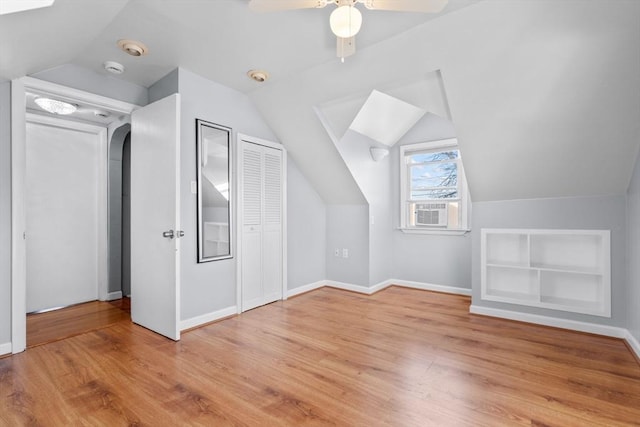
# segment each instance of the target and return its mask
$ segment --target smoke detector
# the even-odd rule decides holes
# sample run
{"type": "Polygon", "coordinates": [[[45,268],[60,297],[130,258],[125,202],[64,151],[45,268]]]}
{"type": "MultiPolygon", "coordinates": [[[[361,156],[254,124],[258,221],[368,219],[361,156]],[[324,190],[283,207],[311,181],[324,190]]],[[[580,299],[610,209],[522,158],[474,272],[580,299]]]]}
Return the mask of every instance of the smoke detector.
{"type": "Polygon", "coordinates": [[[124,72],[125,68],[123,65],[117,62],[113,61],[106,61],[103,65],[105,70],[111,73],[116,74],[121,74],[124,72]]]}
{"type": "Polygon", "coordinates": [[[268,72],[261,70],[249,70],[247,73],[248,76],[255,81],[262,83],[262,82],[266,81],[269,77],[269,76],[268,72]]]}
{"type": "Polygon", "coordinates": [[[138,57],[143,56],[148,54],[148,48],[141,42],[133,40],[127,39],[118,40],[117,44],[122,50],[130,55],[138,57]]]}

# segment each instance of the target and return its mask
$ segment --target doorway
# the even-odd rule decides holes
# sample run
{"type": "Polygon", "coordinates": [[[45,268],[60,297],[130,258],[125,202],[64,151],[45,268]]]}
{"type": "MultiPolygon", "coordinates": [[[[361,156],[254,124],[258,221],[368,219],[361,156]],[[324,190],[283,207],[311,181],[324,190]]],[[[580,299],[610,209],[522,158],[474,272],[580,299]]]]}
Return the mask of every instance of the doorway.
{"type": "MultiPolygon", "coordinates": [[[[105,301],[122,294],[121,290],[114,296],[109,286],[109,253],[108,140],[128,119],[137,106],[32,78],[27,77],[12,81],[12,297],[11,305],[12,327],[11,351],[16,354],[26,348],[27,312],[69,306],[78,307],[77,303],[91,299],[105,301]],[[48,147],[52,156],[60,154],[61,158],[47,160],[47,154],[39,156],[43,173],[30,177],[28,173],[28,129],[34,121],[42,121],[62,135],[56,143],[59,150],[70,136],[85,133],[102,135],[98,147],[74,165],[55,169],[54,163],[61,165],[78,153],[61,153],[52,146],[48,147]],[[34,276],[43,272],[33,267],[39,262],[50,265],[56,275],[68,273],[70,278],[85,286],[82,295],[32,305],[27,283],[34,276]],[[50,97],[76,104],[77,112],[62,122],[59,116],[38,109],[33,101],[40,97],[50,97]],[[37,244],[31,242],[31,231],[38,231],[34,224],[46,229],[66,228],[59,233],[42,240],[40,251],[45,257],[34,263],[32,249],[37,248],[37,244]],[[65,197],[45,197],[30,195],[27,187],[33,184],[32,180],[51,181],[39,189],[45,192],[60,187],[71,187],[65,197]],[[83,182],[95,187],[89,203],[81,197],[72,195],[83,182]],[[36,223],[28,217],[34,212],[28,201],[31,196],[40,204],[40,218],[36,223]],[[59,217],[52,223],[46,219],[46,213],[55,211],[59,204],[63,208],[59,217]],[[64,216],[75,210],[82,212],[73,222],[64,216]],[[70,193],[71,202],[80,200],[80,209],[66,199],[70,193]],[[73,175],[82,170],[91,177],[73,175]],[[76,134],[64,134],[68,128],[75,129],[76,134]],[[62,259],[52,254],[64,253],[62,259]],[[79,235],[85,239],[71,241],[79,235]],[[61,220],[66,227],[58,227],[61,220]],[[71,176],[65,181],[67,172],[71,176]]],[[[60,292],[48,290],[36,294],[61,298],[60,292]]],[[[80,151],[86,150],[87,146],[79,142],[80,151]]],[[[57,277],[55,281],[64,282],[65,278],[57,277]]],[[[41,282],[47,283],[46,273],[41,282]]]]}

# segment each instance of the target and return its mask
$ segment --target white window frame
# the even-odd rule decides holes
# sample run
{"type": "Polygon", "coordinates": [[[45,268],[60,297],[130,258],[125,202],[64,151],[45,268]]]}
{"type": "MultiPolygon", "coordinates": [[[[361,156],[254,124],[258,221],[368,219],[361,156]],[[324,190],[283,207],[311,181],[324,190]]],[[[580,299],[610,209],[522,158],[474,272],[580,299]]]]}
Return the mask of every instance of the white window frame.
{"type": "Polygon", "coordinates": [[[459,200],[461,213],[461,226],[458,228],[444,228],[440,226],[411,226],[408,222],[408,203],[415,202],[431,203],[446,200],[444,199],[418,200],[410,200],[410,180],[409,176],[410,170],[406,161],[407,156],[417,152],[432,151],[443,149],[459,149],[458,142],[456,138],[451,139],[441,140],[405,145],[401,146],[399,159],[400,163],[400,230],[406,233],[425,234],[451,234],[455,235],[464,234],[470,231],[469,220],[471,206],[466,178],[462,162],[462,158],[461,153],[456,162],[458,165],[458,190],[459,198],[445,201],[459,200]]]}

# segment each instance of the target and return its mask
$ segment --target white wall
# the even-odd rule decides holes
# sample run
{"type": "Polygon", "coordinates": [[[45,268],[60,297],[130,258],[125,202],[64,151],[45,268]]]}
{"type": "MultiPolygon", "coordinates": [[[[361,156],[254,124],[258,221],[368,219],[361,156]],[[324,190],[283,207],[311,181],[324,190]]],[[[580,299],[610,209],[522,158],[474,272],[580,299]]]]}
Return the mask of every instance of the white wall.
{"type": "Polygon", "coordinates": [[[368,205],[327,205],[327,235],[326,239],[327,279],[340,282],[368,287],[370,282],[369,277],[369,228],[368,224],[369,210],[368,205]],[[342,249],[348,249],[348,259],[342,256],[342,249]],[[339,249],[339,256],[334,255],[335,249],[339,249]]]}
{"type": "Polygon", "coordinates": [[[0,83],[0,346],[11,341],[11,166],[11,137],[10,114],[10,82],[0,83]]]}
{"type": "Polygon", "coordinates": [[[27,312],[59,307],[98,299],[99,241],[98,229],[100,222],[99,205],[100,185],[107,185],[99,179],[100,162],[106,160],[99,152],[105,148],[96,134],[37,123],[27,123],[26,154],[27,169],[25,202],[26,206],[26,225],[29,235],[27,249],[27,312]]]}
{"type": "Polygon", "coordinates": [[[287,283],[288,289],[292,289],[321,281],[326,278],[326,236],[327,230],[326,221],[327,209],[324,203],[316,191],[307,180],[290,156],[288,156],[287,173],[287,238],[288,260],[287,283]]]}
{"type": "Polygon", "coordinates": [[[149,99],[148,90],[141,86],[118,79],[106,73],[100,74],[95,72],[73,64],[66,64],[54,68],[33,74],[32,77],[70,87],[137,105],[146,105],[149,99]]]}
{"type": "MultiPolygon", "coordinates": [[[[393,207],[391,199],[389,158],[385,157],[378,162],[374,161],[370,154],[370,147],[381,145],[371,139],[352,130],[348,130],[336,145],[341,156],[369,204],[368,216],[364,216],[359,220],[368,230],[368,247],[363,255],[369,257],[369,280],[367,285],[373,285],[391,278],[393,268],[392,245],[392,229],[391,214],[393,207]]],[[[357,244],[354,248],[349,248],[349,257],[360,257],[357,244]]]]}
{"type": "MultiPolygon", "coordinates": [[[[433,114],[427,114],[394,146],[389,155],[391,171],[391,199],[394,207],[392,211],[394,228],[393,237],[393,251],[394,266],[393,277],[397,279],[455,287],[471,289],[471,239],[469,235],[458,236],[446,235],[425,235],[407,234],[397,229],[400,223],[400,183],[399,178],[400,160],[399,156],[400,146],[415,143],[456,138],[455,126],[448,120],[433,114]]],[[[462,158],[464,166],[464,151],[462,151],[462,158]]],[[[473,226],[473,214],[470,220],[473,226]]]]}
{"type": "MultiPolygon", "coordinates": [[[[181,215],[182,225],[185,235],[181,243],[181,272],[182,276],[181,309],[182,320],[204,315],[236,305],[236,258],[197,264],[197,206],[196,195],[191,193],[191,182],[196,180],[196,118],[231,127],[234,134],[241,133],[275,141],[276,139],[246,95],[204,78],[184,69],[177,69],[177,91],[181,94],[181,215]]],[[[176,80],[174,71],[154,87],[150,88],[151,99],[169,94],[176,80]]]]}
{"type": "Polygon", "coordinates": [[[488,202],[476,202],[473,206],[472,251],[472,300],[474,305],[522,312],[599,324],[624,327],[626,320],[626,295],[627,281],[626,264],[627,240],[626,219],[626,195],[612,195],[610,196],[538,199],[488,202]],[[552,229],[602,229],[611,231],[611,257],[612,315],[611,319],[602,317],[486,301],[480,300],[480,232],[481,228],[529,228],[552,229]]]}
{"type": "Polygon", "coordinates": [[[640,156],[636,161],[634,170],[627,194],[627,244],[628,248],[627,257],[627,281],[626,308],[627,312],[626,327],[639,343],[640,341],[640,156]]]}

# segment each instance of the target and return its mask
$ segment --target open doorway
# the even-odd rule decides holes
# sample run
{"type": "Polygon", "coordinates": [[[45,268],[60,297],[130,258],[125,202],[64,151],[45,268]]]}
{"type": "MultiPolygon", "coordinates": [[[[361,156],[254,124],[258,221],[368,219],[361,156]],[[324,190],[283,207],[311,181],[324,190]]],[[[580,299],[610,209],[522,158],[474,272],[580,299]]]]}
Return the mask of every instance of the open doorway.
{"type": "Polygon", "coordinates": [[[27,227],[32,235],[27,244],[27,348],[32,347],[109,326],[122,321],[130,321],[130,148],[130,125],[125,123],[109,133],[108,164],[105,156],[98,155],[107,128],[80,125],[57,120],[50,121],[57,126],[50,128],[37,123],[42,119],[29,114],[27,124],[27,201],[26,205],[27,227]],[[107,281],[106,298],[99,298],[100,279],[100,264],[104,264],[108,270],[107,276],[101,279],[107,281]],[[108,254],[100,251],[101,218],[106,218],[106,234],[108,254]],[[107,168],[108,186],[99,179],[100,170],[107,168]],[[100,187],[108,188],[108,204],[97,202],[100,197],[106,197],[100,187]]]}
{"type": "Polygon", "coordinates": [[[14,265],[17,278],[14,283],[12,335],[18,339],[12,343],[12,352],[22,351],[20,340],[21,322],[24,347],[42,344],[103,327],[118,321],[130,320],[130,301],[121,297],[130,294],[130,280],[125,284],[128,275],[122,271],[122,266],[130,265],[126,244],[129,240],[126,213],[123,218],[123,193],[128,199],[127,182],[128,170],[122,168],[123,153],[130,139],[129,113],[134,106],[115,101],[115,108],[104,104],[105,99],[96,96],[97,104],[81,96],[77,99],[65,95],[63,99],[75,105],[76,112],[68,116],[49,113],[38,108],[35,99],[51,96],[49,89],[60,89],[45,82],[46,90],[25,86],[23,107],[25,128],[22,138],[16,138],[13,161],[16,166],[13,176],[15,197],[23,201],[24,215],[16,215],[12,226],[14,235],[22,228],[27,232],[20,233],[25,255],[20,258],[20,246],[14,248],[14,265]],[[114,179],[122,185],[116,190],[117,204],[113,201],[114,179]],[[114,152],[120,167],[112,170],[114,152]],[[24,295],[24,309],[20,308],[20,294],[24,295]]]}

